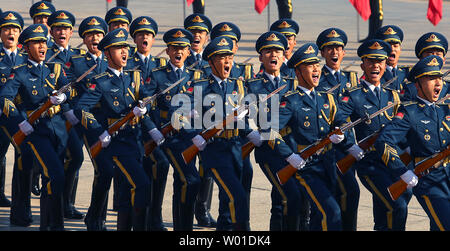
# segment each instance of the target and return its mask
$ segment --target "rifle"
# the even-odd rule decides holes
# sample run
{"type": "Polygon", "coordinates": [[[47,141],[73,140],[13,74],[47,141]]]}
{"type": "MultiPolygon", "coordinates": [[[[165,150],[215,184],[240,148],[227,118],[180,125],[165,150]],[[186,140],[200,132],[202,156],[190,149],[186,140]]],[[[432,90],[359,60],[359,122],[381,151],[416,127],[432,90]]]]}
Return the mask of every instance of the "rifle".
{"type": "MultiPolygon", "coordinates": [[[[350,153],[343,158],[341,160],[337,161],[336,165],[339,170],[342,174],[345,174],[356,161],[355,157],[353,157],[350,153]]],[[[358,145],[362,150],[367,151],[375,142],[379,134],[379,130],[358,142],[358,145]]],[[[402,161],[407,166],[412,159],[412,158],[406,151],[399,156],[402,161]]],[[[436,105],[442,103],[447,99],[450,97],[450,94],[447,94],[446,96],[436,101],[436,105]]],[[[450,69],[448,72],[450,73],[450,69]]]]}
{"type": "Polygon", "coordinates": [[[398,76],[395,76],[395,77],[385,82],[382,86],[382,88],[386,88],[387,87],[392,83],[397,80],[398,76]]]}
{"type": "Polygon", "coordinates": [[[245,64],[248,63],[253,57],[250,57],[248,58],[241,63],[245,64]]]}
{"type": "MultiPolygon", "coordinates": [[[[374,113],[360,118],[353,122],[350,122],[342,126],[342,128],[338,128],[329,133],[325,138],[321,139],[310,145],[301,152],[300,155],[305,161],[307,159],[329,144],[332,143],[329,137],[334,134],[342,134],[346,131],[354,127],[360,123],[371,119],[377,116],[397,104],[398,103],[392,103],[374,113]]],[[[291,176],[293,176],[298,170],[298,169],[289,164],[282,169],[277,172],[277,178],[281,184],[285,184],[291,176]]]]}
{"type": "MultiPolygon", "coordinates": [[[[53,105],[50,100],[50,97],[46,102],[37,109],[32,112],[27,119],[28,123],[32,124],[36,122],[42,114],[48,110],[53,105]]],[[[93,70],[94,70],[97,65],[98,64],[95,64],[88,70],[75,80],[75,82],[71,82],[65,85],[58,90],[53,94],[51,95],[55,96],[59,95],[68,91],[69,91],[72,86],[80,81],[85,77],[93,70]]],[[[18,146],[22,143],[26,136],[21,130],[19,130],[13,135],[12,139],[13,143],[18,146]]]]}
{"type": "MultiPolygon", "coordinates": [[[[432,167],[433,165],[449,156],[450,154],[450,145],[448,145],[446,149],[444,151],[436,153],[429,157],[423,160],[416,164],[414,169],[414,173],[419,179],[424,176],[424,171],[425,171],[432,167]]],[[[401,195],[407,188],[407,183],[406,183],[401,179],[399,179],[399,180],[387,188],[390,195],[393,200],[397,200],[401,195]]]]}
{"type": "MultiPolygon", "coordinates": [[[[145,155],[145,156],[149,156],[157,146],[157,144],[152,138],[144,143],[145,155]]],[[[161,134],[165,137],[171,132],[174,130],[174,129],[170,121],[169,121],[161,127],[161,134]]]]}
{"type": "Polygon", "coordinates": [[[61,51],[62,50],[59,50],[49,58],[46,62],[47,63],[51,62],[61,51]]]}
{"type": "MultiPolygon", "coordinates": [[[[129,121],[135,117],[135,115],[132,108],[125,116],[120,119],[116,121],[108,127],[107,131],[109,135],[112,135],[120,129],[124,125],[129,121]]],[[[184,77],[179,80],[175,82],[161,92],[159,92],[148,98],[144,98],[142,102],[139,106],[144,107],[155,100],[158,97],[166,93],[173,88],[183,81],[185,77],[184,77]]],[[[96,158],[96,157],[102,149],[102,145],[100,140],[98,140],[95,144],[90,147],[90,150],[92,158],[96,158]]]]}
{"type": "MultiPolygon", "coordinates": [[[[201,132],[199,135],[201,135],[205,140],[206,141],[210,139],[217,133],[225,128],[226,126],[234,121],[234,117],[248,109],[247,107],[248,107],[252,105],[253,103],[246,106],[239,106],[237,110],[235,110],[233,114],[228,115],[225,119],[220,122],[215,126],[211,128],[209,128],[201,132]],[[219,126],[221,125],[222,127],[219,126]]],[[[191,146],[184,151],[183,151],[182,155],[184,160],[186,164],[192,161],[199,151],[198,147],[194,144],[191,145],[191,146]]],[[[263,102],[267,100],[274,95],[286,87],[286,84],[285,84],[272,92],[259,102],[263,102]]]]}

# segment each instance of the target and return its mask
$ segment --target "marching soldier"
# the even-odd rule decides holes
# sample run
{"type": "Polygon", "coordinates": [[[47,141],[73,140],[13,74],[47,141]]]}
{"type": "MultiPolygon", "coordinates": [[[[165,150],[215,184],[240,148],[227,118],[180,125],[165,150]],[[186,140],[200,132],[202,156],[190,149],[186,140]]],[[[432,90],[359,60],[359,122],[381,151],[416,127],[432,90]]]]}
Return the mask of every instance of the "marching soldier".
{"type": "Polygon", "coordinates": [[[46,52],[47,28],[41,24],[33,24],[23,31],[19,38],[19,42],[24,45],[24,48],[28,55],[28,62],[15,67],[7,82],[0,91],[2,110],[10,123],[18,124],[21,132],[27,136],[19,149],[31,151],[40,165],[43,188],[41,193],[40,208],[40,230],[64,230],[62,199],[64,184],[64,172],[63,159],[68,137],[61,111],[65,110],[63,102],[67,99],[64,93],[54,95],[55,90],[68,83],[61,65],[57,63],[44,63],[46,52]],[[38,121],[32,125],[27,120],[23,113],[29,114],[49,99],[53,106],[43,113],[38,121]],[[19,95],[22,101],[21,106],[15,106],[13,100],[19,95]]]}
{"type": "MultiPolygon", "coordinates": [[[[72,88],[72,94],[69,100],[72,108],[77,104],[78,100],[85,92],[89,92],[92,87],[90,84],[93,77],[102,73],[106,70],[108,65],[106,58],[98,47],[99,43],[107,32],[107,24],[101,17],[95,16],[91,16],[82,20],[79,26],[78,33],[89,51],[85,54],[72,56],[66,66],[67,77],[71,82],[74,81],[97,63],[97,67],[72,88]]],[[[112,160],[107,156],[105,152],[101,152],[95,159],[91,158],[94,168],[94,178],[91,196],[91,200],[85,220],[88,231],[95,230],[101,230],[105,228],[104,224],[106,219],[107,197],[111,182],[114,173],[112,160]]],[[[86,146],[92,146],[96,141],[96,137],[92,137],[88,133],[81,125],[78,120],[73,114],[73,110],[65,113],[66,118],[75,130],[78,136],[86,146]]],[[[105,116],[100,106],[96,106],[89,111],[97,118],[105,116]]]]}
{"type": "MultiPolygon", "coordinates": [[[[225,36],[231,38],[233,42],[233,58],[231,71],[230,76],[232,78],[238,78],[244,80],[248,80],[254,77],[253,65],[248,63],[238,63],[234,61],[234,56],[238,50],[238,44],[242,35],[238,26],[230,22],[223,22],[214,26],[211,31],[211,39],[221,36],[225,36]]],[[[249,205],[250,203],[250,199],[251,185],[253,177],[253,168],[250,161],[250,157],[248,157],[243,160],[243,168],[242,183],[248,195],[249,205]]],[[[228,229],[232,229],[231,222],[231,218],[227,217],[227,221],[228,229]]],[[[244,136],[245,137],[241,137],[243,144],[247,143],[248,139],[244,136]]],[[[212,68],[206,68],[205,75],[209,74],[211,69],[212,68]]],[[[223,208],[227,208],[227,205],[220,205],[219,207],[223,208]]]]}
{"type": "MultiPolygon", "coordinates": [[[[325,137],[333,130],[334,119],[337,108],[333,95],[319,92],[315,90],[319,83],[321,70],[318,56],[318,47],[312,43],[306,43],[297,50],[288,62],[288,66],[295,69],[299,85],[296,90],[287,93],[282,97],[279,107],[279,128],[291,128],[290,138],[283,137],[275,131],[271,130],[271,136],[267,144],[272,149],[291,165],[299,170],[295,177],[300,183],[302,188],[308,196],[311,206],[310,230],[341,230],[341,211],[338,203],[334,197],[334,191],[336,187],[336,176],[334,164],[334,153],[331,149],[331,144],[327,145],[324,149],[312,156],[307,163],[299,154],[304,148],[325,137]]],[[[329,137],[334,146],[344,140],[344,135],[333,134],[329,137]]]]}
{"type": "MultiPolygon", "coordinates": [[[[190,52],[190,47],[194,40],[193,34],[185,29],[171,29],[165,33],[163,39],[167,46],[166,52],[169,57],[169,61],[167,65],[156,68],[152,71],[151,76],[150,88],[154,89],[156,93],[165,89],[171,84],[183,78],[181,82],[168,93],[159,97],[156,101],[158,108],[160,121],[158,123],[159,128],[170,122],[172,117],[171,103],[173,98],[178,94],[187,92],[190,87],[192,80],[200,78],[202,72],[188,67],[185,62],[190,52]]],[[[200,186],[200,178],[194,160],[186,164],[181,155],[184,150],[190,146],[190,139],[196,135],[183,130],[181,130],[169,136],[161,146],[171,164],[174,169],[174,178],[172,204],[172,211],[174,227],[174,231],[193,231],[193,226],[194,210],[195,202],[200,186]]]]}
{"type": "Polygon", "coordinates": [[[450,129],[447,125],[450,117],[450,113],[448,105],[435,103],[440,99],[440,93],[443,89],[442,72],[443,61],[440,56],[430,55],[420,60],[411,70],[408,79],[415,84],[418,91],[415,100],[402,104],[392,122],[383,129],[375,144],[379,158],[393,177],[393,182],[385,184],[388,186],[399,178],[407,184],[407,188],[411,188],[418,201],[427,214],[430,220],[430,229],[444,231],[450,229],[450,220],[449,213],[450,209],[449,196],[449,160],[448,156],[420,174],[422,178],[418,179],[415,173],[404,164],[399,157],[397,150],[405,137],[416,166],[420,161],[446,149],[450,139],[450,129]]]}
{"type": "Polygon", "coordinates": [[[205,47],[209,40],[209,33],[211,32],[212,24],[210,20],[207,16],[200,14],[192,14],[185,18],[184,23],[184,28],[190,31],[194,37],[194,39],[190,49],[190,54],[186,61],[186,65],[189,67],[192,67],[196,69],[203,69],[209,66],[207,61],[202,60],[203,51],[205,47]]]}
{"type": "Polygon", "coordinates": [[[148,116],[144,116],[148,109],[148,105],[141,107],[138,101],[149,96],[146,88],[139,88],[144,85],[139,71],[126,72],[122,70],[126,66],[128,55],[128,32],[121,27],[108,33],[99,43],[98,47],[107,58],[108,66],[105,72],[94,77],[90,85],[90,90],[81,96],[74,110],[75,115],[82,125],[100,140],[103,149],[112,159],[126,184],[119,184],[122,193],[130,193],[131,203],[133,211],[133,219],[128,218],[128,212],[124,215],[120,208],[118,209],[117,226],[118,230],[128,230],[131,224],[134,230],[145,230],[145,222],[146,210],[150,196],[150,181],[142,166],[143,149],[142,145],[141,126],[145,126],[150,129],[156,128],[148,116]],[[120,119],[129,112],[133,112],[135,117],[114,135],[109,135],[107,127],[120,119]],[[95,118],[90,110],[100,102],[105,118],[95,118]]]}
{"type": "MultiPolygon", "coordinates": [[[[391,45],[379,39],[374,39],[365,41],[358,49],[358,55],[362,61],[361,67],[364,73],[364,77],[359,86],[349,89],[342,97],[340,103],[340,110],[336,116],[336,121],[338,125],[345,124],[348,118],[352,121],[373,113],[393,103],[394,106],[385,111],[378,116],[359,124],[355,126],[355,137],[358,142],[370,135],[379,131],[392,121],[398,109],[400,100],[399,93],[395,90],[381,86],[381,79],[386,69],[386,61],[391,53],[391,45]]],[[[373,148],[370,148],[366,154],[352,139],[348,138],[345,144],[349,146],[348,152],[359,161],[354,165],[361,182],[372,194],[374,223],[375,221],[374,230],[394,230],[401,231],[405,229],[407,214],[407,206],[411,198],[411,193],[407,193],[398,200],[394,202],[388,194],[386,187],[394,181],[387,169],[383,168],[380,163],[373,148]]]]}
{"type": "MultiPolygon", "coordinates": [[[[192,138],[193,143],[200,152],[200,157],[205,172],[210,173],[219,187],[219,203],[228,207],[219,207],[219,215],[217,223],[217,230],[222,230],[229,229],[228,222],[228,218],[231,218],[232,230],[250,230],[249,221],[249,215],[248,194],[242,182],[243,172],[243,165],[241,147],[242,140],[240,134],[244,133],[244,137],[248,136],[248,129],[240,129],[235,126],[231,130],[230,127],[225,127],[219,135],[215,135],[209,143],[199,134],[192,138]],[[218,163],[217,159],[221,159],[218,163]]],[[[202,97],[206,97],[217,98],[217,103],[214,101],[204,107],[202,117],[215,117],[214,121],[218,122],[225,118],[225,112],[220,115],[220,111],[230,111],[237,108],[247,92],[242,79],[234,79],[230,77],[232,65],[233,47],[233,40],[225,36],[221,36],[212,40],[205,49],[202,59],[209,62],[212,72],[206,79],[199,80],[194,82],[194,88],[188,89],[188,95],[192,95],[194,90],[198,88],[202,90],[202,97]],[[219,102],[221,100],[226,102],[219,102]]],[[[235,121],[239,122],[240,118],[236,116],[235,121]]]]}
{"type": "MultiPolygon", "coordinates": [[[[347,38],[346,34],[343,30],[336,28],[328,28],[321,32],[316,40],[316,44],[320,51],[321,55],[325,60],[325,64],[322,68],[320,82],[316,89],[325,92],[339,84],[338,88],[332,92],[336,100],[339,100],[345,90],[357,86],[358,82],[356,72],[345,71],[341,69],[341,64],[345,55],[345,47],[347,43],[347,38]]],[[[343,176],[339,171],[337,177],[338,181],[338,185],[336,198],[339,198],[341,207],[343,230],[352,231],[356,231],[357,223],[357,216],[360,192],[358,183],[355,176],[355,170],[352,169],[343,176]]],[[[336,148],[336,159],[343,158],[346,154],[336,148]]]]}
{"type": "Polygon", "coordinates": [[[287,67],[287,61],[292,57],[295,47],[297,44],[296,38],[297,38],[299,31],[299,27],[298,23],[294,20],[285,18],[286,19],[281,19],[274,22],[270,27],[270,31],[277,31],[283,34],[287,38],[288,42],[288,47],[285,52],[285,61],[281,68],[281,73],[283,76],[287,76],[295,79],[295,70],[291,69],[292,68],[287,67]]]}
{"type": "MultiPolygon", "coordinates": [[[[11,207],[10,220],[11,224],[22,226],[28,226],[32,222],[30,194],[31,190],[30,170],[21,167],[23,166],[22,157],[26,158],[25,162],[33,157],[26,156],[16,147],[12,183],[12,204],[6,197],[4,193],[6,168],[6,154],[9,146],[10,140],[9,136],[19,129],[14,125],[11,129],[3,116],[0,121],[2,128],[0,135],[1,142],[0,145],[0,154],[1,158],[0,167],[0,206],[5,207],[11,207]]],[[[24,23],[23,19],[19,13],[11,11],[5,11],[0,16],[0,24],[2,47],[0,51],[0,75],[2,89],[14,68],[15,67],[22,64],[27,61],[27,56],[20,52],[18,48],[18,42],[20,34],[23,28],[24,23]]]]}
{"type": "MultiPolygon", "coordinates": [[[[155,57],[150,54],[158,29],[156,21],[147,16],[141,16],[132,21],[130,28],[130,33],[136,45],[137,50],[135,54],[129,58],[126,68],[131,69],[138,68],[141,72],[145,86],[150,85],[151,79],[151,74],[152,70],[161,67],[166,66],[167,62],[165,58],[159,58],[155,57]]],[[[148,229],[154,231],[161,231],[168,230],[163,226],[162,215],[161,211],[169,167],[169,161],[159,146],[148,156],[144,156],[143,162],[144,168],[151,179],[152,187],[152,197],[147,219],[149,223],[148,229]]],[[[155,104],[149,112],[152,118],[157,118],[161,115],[155,104]]],[[[144,142],[151,139],[150,135],[143,133],[144,142]]]]}
{"type": "Polygon", "coordinates": [[[403,85],[407,78],[409,72],[410,66],[399,66],[398,63],[401,53],[402,49],[403,33],[401,29],[397,26],[393,25],[388,25],[380,28],[375,35],[375,38],[385,41],[391,45],[391,53],[388,58],[386,62],[387,66],[381,82],[382,84],[390,80],[395,77],[398,77],[395,81],[388,85],[387,87],[391,88],[403,93],[403,85]]]}
{"type": "MultiPolygon", "coordinates": [[[[447,53],[448,49],[448,41],[445,36],[440,33],[436,32],[430,32],[421,36],[416,43],[415,48],[415,55],[419,60],[424,58],[430,55],[434,55],[439,56],[443,60],[443,64],[445,64],[445,57],[447,53]]],[[[405,91],[403,97],[404,100],[414,100],[417,95],[417,90],[416,86],[414,82],[410,82],[404,85],[405,91]]],[[[449,92],[448,84],[443,80],[443,87],[441,93],[441,97],[443,97],[449,92]]]]}
{"type": "MultiPolygon", "coordinates": [[[[50,30],[50,26],[47,24],[49,16],[55,12],[56,10],[54,6],[51,2],[52,1],[38,1],[31,6],[29,10],[30,17],[32,18],[33,22],[33,24],[43,24],[47,26],[48,30],[50,30]]],[[[53,38],[51,36],[49,32],[47,43],[47,47],[50,48],[53,46],[54,42],[53,38]]]]}
{"type": "MultiPolygon", "coordinates": [[[[50,27],[50,32],[55,41],[54,45],[48,49],[46,60],[53,58],[51,61],[60,63],[67,69],[70,58],[75,55],[81,55],[85,54],[85,51],[78,48],[72,48],[69,44],[71,38],[73,34],[73,28],[75,24],[75,17],[70,12],[63,10],[58,10],[48,17],[48,24],[50,27]]],[[[73,128],[69,130],[69,137],[67,145],[68,149],[66,159],[65,183],[64,184],[65,187],[63,197],[64,201],[64,217],[71,219],[81,219],[85,216],[74,207],[78,180],[78,170],[80,169],[84,159],[83,150],[82,151],[83,144],[82,140],[73,128]]]]}
{"type": "MultiPolygon", "coordinates": [[[[270,223],[270,231],[295,231],[299,230],[300,220],[300,209],[302,200],[307,200],[300,192],[299,182],[292,178],[282,186],[276,178],[276,172],[287,164],[285,160],[276,155],[267,144],[262,144],[255,149],[255,159],[271,184],[272,184],[272,190],[271,194],[272,204],[270,223]]],[[[282,75],[280,70],[285,61],[284,54],[288,47],[288,42],[286,38],[282,33],[275,31],[270,31],[261,35],[256,42],[256,51],[259,53],[261,62],[264,67],[264,72],[257,78],[247,80],[246,86],[248,86],[249,93],[260,94],[269,94],[284,84],[288,85],[284,89],[279,92],[280,97],[288,91],[292,91],[296,89],[296,81],[282,75]]],[[[267,101],[267,107],[262,112],[270,113],[272,101],[267,101]]],[[[279,133],[285,137],[290,129],[286,129],[279,133]]],[[[279,100],[275,103],[279,106],[279,100]]]]}

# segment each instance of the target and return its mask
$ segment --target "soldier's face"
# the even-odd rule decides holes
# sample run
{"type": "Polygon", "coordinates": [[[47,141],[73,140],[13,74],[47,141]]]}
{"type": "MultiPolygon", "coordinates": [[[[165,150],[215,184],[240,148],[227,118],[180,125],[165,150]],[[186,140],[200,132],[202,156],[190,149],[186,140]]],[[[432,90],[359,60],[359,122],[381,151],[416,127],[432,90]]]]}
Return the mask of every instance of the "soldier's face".
{"type": "Polygon", "coordinates": [[[18,43],[18,39],[20,35],[20,30],[18,27],[10,26],[6,26],[1,28],[1,40],[3,44],[4,47],[8,49],[15,49],[18,43]]]}
{"type": "Polygon", "coordinates": [[[194,37],[193,41],[191,45],[192,50],[198,53],[202,51],[204,47],[208,40],[208,35],[207,31],[203,30],[193,29],[194,30],[190,30],[194,37]]]}
{"type": "Polygon", "coordinates": [[[390,66],[395,67],[398,63],[401,52],[401,44],[399,43],[390,43],[392,51],[387,60],[387,64],[390,66]]]}
{"type": "Polygon", "coordinates": [[[170,45],[166,50],[166,52],[170,59],[170,62],[177,67],[180,68],[183,66],[186,59],[190,54],[190,51],[188,46],[176,46],[170,45]]]}
{"type": "Polygon", "coordinates": [[[295,72],[300,85],[310,90],[318,86],[320,78],[321,71],[320,64],[318,63],[313,63],[311,64],[301,64],[295,68],[295,72]]]}
{"type": "Polygon", "coordinates": [[[280,49],[273,48],[269,48],[267,49],[263,49],[260,54],[259,57],[260,62],[264,65],[264,69],[267,73],[271,74],[275,73],[279,71],[283,63],[285,58],[284,55],[284,51],[280,49]]]}
{"type": "Polygon", "coordinates": [[[47,45],[46,41],[29,41],[24,47],[27,53],[29,58],[34,61],[39,63],[45,60],[46,53],[47,49],[47,45]]]}
{"type": "Polygon", "coordinates": [[[88,48],[89,52],[95,55],[97,55],[101,54],[101,52],[98,48],[98,45],[104,36],[104,34],[100,32],[89,32],[84,35],[83,41],[87,48],[88,48]]]}
{"type": "Polygon", "coordinates": [[[55,43],[61,46],[66,47],[68,46],[71,36],[72,38],[73,32],[72,28],[63,26],[57,26],[51,28],[50,32],[55,41],[55,43]]]}
{"type": "Polygon", "coordinates": [[[293,51],[297,43],[296,41],[296,37],[295,35],[291,35],[286,37],[288,41],[288,48],[285,52],[285,56],[288,60],[292,55],[293,51]]]}
{"type": "Polygon", "coordinates": [[[326,46],[321,50],[321,54],[322,56],[325,60],[327,66],[335,70],[339,70],[341,66],[342,61],[345,55],[345,50],[343,46],[335,45],[329,45],[331,46],[326,46]]]}
{"type": "Polygon", "coordinates": [[[442,81],[442,77],[434,76],[424,76],[419,78],[415,84],[418,91],[418,96],[431,102],[436,102],[439,98],[443,83],[442,81]]]}
{"type": "Polygon", "coordinates": [[[46,25],[48,30],[50,30],[50,28],[47,24],[48,18],[50,16],[42,15],[38,15],[40,16],[35,16],[33,19],[33,24],[42,24],[46,25]]]}
{"type": "Polygon", "coordinates": [[[445,57],[444,53],[441,49],[435,48],[431,48],[426,50],[421,54],[420,59],[422,59],[428,56],[433,55],[441,57],[441,60],[442,58],[444,64],[443,65],[445,64],[445,57]]]}
{"type": "Polygon", "coordinates": [[[127,32],[129,31],[129,27],[128,23],[123,22],[119,21],[114,21],[116,22],[111,22],[109,25],[109,32],[110,32],[116,29],[120,28],[124,28],[127,32]]]}
{"type": "Polygon", "coordinates": [[[150,52],[154,41],[154,37],[152,33],[145,31],[140,31],[142,32],[138,32],[135,34],[134,41],[137,47],[137,49],[140,53],[145,55],[147,56],[150,52]]]}
{"type": "Polygon", "coordinates": [[[383,75],[385,71],[386,67],[386,60],[382,60],[369,58],[363,58],[363,60],[361,64],[361,68],[363,71],[365,76],[365,80],[372,84],[377,85],[380,83],[381,78],[383,75]]]}
{"type": "Polygon", "coordinates": [[[109,48],[108,48],[105,54],[107,57],[108,61],[108,65],[113,68],[119,70],[126,66],[128,57],[128,51],[129,47],[127,46],[113,46],[109,48]]]}
{"type": "Polygon", "coordinates": [[[233,59],[233,55],[231,54],[223,54],[219,55],[215,55],[213,56],[209,59],[209,63],[211,66],[212,73],[223,80],[229,77],[231,72],[232,65],[233,59]]]}
{"type": "Polygon", "coordinates": [[[238,42],[236,40],[232,39],[233,43],[233,47],[232,51],[235,55],[238,50],[238,42]]]}

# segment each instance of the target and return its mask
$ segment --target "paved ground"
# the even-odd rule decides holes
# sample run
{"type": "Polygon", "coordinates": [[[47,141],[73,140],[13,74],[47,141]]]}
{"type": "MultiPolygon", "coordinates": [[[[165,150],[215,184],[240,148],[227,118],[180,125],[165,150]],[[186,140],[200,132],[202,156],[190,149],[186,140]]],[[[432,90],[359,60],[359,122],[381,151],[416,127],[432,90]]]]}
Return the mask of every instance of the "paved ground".
{"type": "MultiPolygon", "coordinates": [[[[298,39],[298,45],[308,42],[314,42],[317,36],[322,30],[332,26],[338,27],[346,31],[349,40],[346,50],[347,54],[343,66],[356,62],[350,69],[360,72],[358,59],[356,53],[358,36],[363,39],[367,34],[368,23],[357,17],[356,12],[348,1],[324,0],[293,1],[294,7],[294,13],[293,18],[300,23],[300,35],[298,39]]],[[[417,60],[414,54],[415,41],[423,34],[430,31],[438,31],[450,38],[450,19],[449,14],[450,2],[444,2],[444,16],[438,26],[433,26],[426,18],[428,1],[420,0],[384,0],[384,24],[395,24],[401,27],[405,34],[401,64],[414,64],[417,60]]],[[[241,62],[249,57],[255,57],[249,62],[259,65],[254,48],[254,43],[259,35],[267,30],[268,24],[267,9],[260,16],[253,10],[253,0],[240,0],[214,1],[207,1],[206,14],[210,17],[214,24],[224,21],[231,21],[237,24],[243,33],[236,60],[241,62]]],[[[164,32],[173,27],[181,26],[183,19],[183,5],[181,0],[156,1],[152,0],[130,0],[129,7],[135,17],[142,15],[152,16],[159,24],[159,32],[154,46],[153,55],[158,54],[164,47],[162,36],[164,32]]],[[[251,199],[251,230],[268,230],[270,206],[270,185],[255,162],[252,155],[254,170],[251,199]]],[[[81,42],[77,34],[77,28],[82,19],[91,15],[97,15],[103,17],[106,11],[106,2],[99,0],[95,1],[81,0],[76,1],[62,0],[54,0],[55,8],[70,10],[77,18],[77,24],[71,44],[75,46],[81,42]]],[[[85,213],[89,204],[93,174],[92,165],[85,152],[86,158],[80,171],[80,176],[76,201],[76,207],[85,213]]],[[[361,185],[361,192],[358,216],[358,231],[371,231],[373,226],[371,194],[361,185]]],[[[429,220],[415,198],[410,201],[408,219],[406,228],[410,231],[423,230],[429,230],[429,220]]],[[[38,230],[39,222],[39,198],[32,196],[32,207],[34,222],[32,226],[27,228],[22,228],[9,225],[9,208],[0,208],[0,230],[4,231],[17,230],[38,230]]],[[[28,12],[31,1],[14,1],[0,0],[0,7],[4,10],[11,10],[18,11],[25,19],[26,26],[31,23],[28,12]]],[[[170,170],[166,188],[166,194],[163,206],[163,219],[166,226],[172,231],[171,208],[172,186],[172,170],[170,170]]],[[[7,158],[6,195],[10,196],[13,159],[13,149],[10,147],[7,158]]],[[[65,229],[70,230],[86,230],[82,220],[65,221],[65,229]]],[[[107,225],[110,230],[115,229],[116,213],[110,209],[108,212],[107,225]]],[[[215,188],[212,209],[213,216],[217,216],[217,185],[215,188]]],[[[272,0],[270,22],[276,21],[277,17],[276,4],[272,0]]],[[[186,7],[186,16],[191,13],[192,9],[186,7]]],[[[196,227],[195,230],[210,230],[196,227]]],[[[109,209],[113,208],[109,202],[109,209]]]]}

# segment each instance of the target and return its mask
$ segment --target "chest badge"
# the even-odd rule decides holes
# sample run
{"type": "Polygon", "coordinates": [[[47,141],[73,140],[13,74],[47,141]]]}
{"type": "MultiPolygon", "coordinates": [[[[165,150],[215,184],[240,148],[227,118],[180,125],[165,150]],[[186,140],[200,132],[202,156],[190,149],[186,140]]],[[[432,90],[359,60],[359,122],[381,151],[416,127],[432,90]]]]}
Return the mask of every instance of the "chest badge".
{"type": "Polygon", "coordinates": [[[115,106],[119,106],[119,102],[117,100],[113,102],[114,107],[115,106]]]}
{"type": "Polygon", "coordinates": [[[310,126],[310,122],[309,121],[305,121],[304,124],[305,127],[309,127],[310,126]]]}
{"type": "Polygon", "coordinates": [[[431,139],[431,138],[429,134],[425,134],[424,137],[425,140],[428,141],[431,139]]]}
{"type": "Polygon", "coordinates": [[[32,90],[31,94],[32,92],[32,95],[36,96],[38,93],[38,91],[36,90],[32,90]]]}

